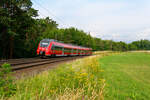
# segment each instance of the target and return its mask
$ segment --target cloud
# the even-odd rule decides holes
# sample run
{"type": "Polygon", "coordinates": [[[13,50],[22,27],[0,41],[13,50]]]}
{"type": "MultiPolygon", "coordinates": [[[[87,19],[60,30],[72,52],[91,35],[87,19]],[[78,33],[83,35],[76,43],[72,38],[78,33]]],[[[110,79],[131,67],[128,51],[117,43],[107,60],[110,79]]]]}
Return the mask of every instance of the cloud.
{"type": "Polygon", "coordinates": [[[135,1],[129,0],[116,0],[118,1],[110,0],[73,0],[75,1],[69,0],[59,0],[51,1],[45,0],[41,2],[43,2],[43,6],[50,10],[55,16],[53,16],[45,11],[46,10],[39,8],[41,7],[37,7],[40,11],[42,13],[46,16],[50,16],[60,24],[59,28],[60,27],[69,27],[71,26],[76,27],[83,30],[87,32],[90,32],[92,36],[99,37],[103,39],[111,39],[117,41],[121,41],[130,42],[135,40],[146,39],[150,39],[150,12],[149,14],[150,8],[150,1],[148,0],[133,0],[135,1]],[[57,16],[58,18],[54,17],[57,16]],[[61,20],[57,19],[60,18],[61,20]]]}

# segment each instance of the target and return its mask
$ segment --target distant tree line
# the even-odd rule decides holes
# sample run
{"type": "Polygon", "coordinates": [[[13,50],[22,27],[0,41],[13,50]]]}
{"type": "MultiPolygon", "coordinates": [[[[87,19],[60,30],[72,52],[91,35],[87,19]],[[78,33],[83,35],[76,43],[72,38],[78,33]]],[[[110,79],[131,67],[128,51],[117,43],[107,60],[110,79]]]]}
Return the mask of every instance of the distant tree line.
{"type": "Polygon", "coordinates": [[[36,56],[36,51],[39,41],[44,38],[48,38],[55,39],[61,41],[65,43],[69,43],[73,44],[92,48],[94,50],[107,50],[118,51],[139,50],[150,50],[150,42],[149,40],[145,40],[135,41],[131,43],[127,44],[127,43],[120,41],[121,42],[117,42],[110,40],[103,40],[99,38],[93,37],[90,34],[78,29],[73,27],[69,28],[62,29],[58,28],[58,24],[53,20],[48,17],[47,18],[43,18],[37,19],[38,13],[38,11],[33,8],[32,9],[32,4],[31,0],[0,0],[0,58],[13,58],[28,57],[32,57],[36,56]]]}

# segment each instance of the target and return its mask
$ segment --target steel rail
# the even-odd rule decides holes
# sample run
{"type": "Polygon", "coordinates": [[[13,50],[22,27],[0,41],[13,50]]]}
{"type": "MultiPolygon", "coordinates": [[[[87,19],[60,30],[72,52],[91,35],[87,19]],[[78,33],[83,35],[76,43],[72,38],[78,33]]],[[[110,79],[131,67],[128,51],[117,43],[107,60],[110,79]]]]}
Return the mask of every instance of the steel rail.
{"type": "Polygon", "coordinates": [[[12,67],[12,71],[14,71],[28,68],[42,65],[54,63],[64,61],[71,60],[84,57],[86,56],[73,56],[71,57],[63,57],[57,58],[43,59],[39,60],[39,59],[33,61],[31,60],[32,61],[20,62],[18,59],[18,62],[16,62],[10,63],[12,67]]]}

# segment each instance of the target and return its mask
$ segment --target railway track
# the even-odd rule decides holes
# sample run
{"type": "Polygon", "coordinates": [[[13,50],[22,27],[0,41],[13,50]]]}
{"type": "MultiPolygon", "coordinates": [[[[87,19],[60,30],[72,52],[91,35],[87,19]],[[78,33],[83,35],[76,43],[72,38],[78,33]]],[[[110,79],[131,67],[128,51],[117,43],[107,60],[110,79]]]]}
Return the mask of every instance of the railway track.
{"type": "Polygon", "coordinates": [[[71,60],[79,58],[82,58],[84,56],[76,56],[72,57],[67,57],[53,58],[42,59],[36,58],[22,59],[9,60],[4,62],[0,62],[0,66],[1,65],[6,62],[7,63],[11,64],[13,72],[14,71],[24,69],[32,67],[36,67],[37,65],[37,67],[41,65],[54,63],[64,61],[71,60]]]}

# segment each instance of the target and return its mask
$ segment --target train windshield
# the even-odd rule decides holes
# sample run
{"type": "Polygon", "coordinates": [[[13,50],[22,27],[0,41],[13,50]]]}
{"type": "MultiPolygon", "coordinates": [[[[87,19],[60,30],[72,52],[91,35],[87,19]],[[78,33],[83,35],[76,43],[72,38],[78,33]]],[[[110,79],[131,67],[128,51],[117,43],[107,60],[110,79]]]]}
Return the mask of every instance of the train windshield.
{"type": "Polygon", "coordinates": [[[40,47],[48,47],[49,43],[49,41],[41,41],[40,43],[40,47]]]}

